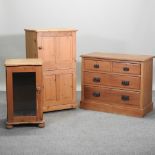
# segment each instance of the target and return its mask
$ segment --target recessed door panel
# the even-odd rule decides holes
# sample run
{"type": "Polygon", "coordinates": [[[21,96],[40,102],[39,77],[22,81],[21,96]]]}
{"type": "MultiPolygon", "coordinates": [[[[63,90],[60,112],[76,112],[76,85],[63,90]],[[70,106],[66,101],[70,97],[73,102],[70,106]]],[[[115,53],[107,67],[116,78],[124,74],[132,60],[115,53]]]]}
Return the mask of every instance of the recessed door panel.
{"type": "Polygon", "coordinates": [[[56,100],[56,76],[54,75],[45,75],[44,80],[44,96],[45,104],[48,103],[52,104],[54,100],[55,102],[56,100]]]}
{"type": "Polygon", "coordinates": [[[73,98],[73,73],[68,73],[64,74],[60,74],[60,100],[72,100],[73,98]]]}
{"type": "Polygon", "coordinates": [[[38,47],[39,53],[38,51],[39,58],[42,58],[43,60],[43,68],[46,70],[51,69],[55,67],[55,38],[53,37],[42,37],[41,40],[41,45],[42,46],[38,47]]]}
{"type": "Polygon", "coordinates": [[[73,60],[72,55],[73,50],[72,43],[72,37],[70,36],[63,36],[61,37],[56,37],[56,63],[61,65],[62,64],[67,65],[65,64],[72,63],[73,60]]]}

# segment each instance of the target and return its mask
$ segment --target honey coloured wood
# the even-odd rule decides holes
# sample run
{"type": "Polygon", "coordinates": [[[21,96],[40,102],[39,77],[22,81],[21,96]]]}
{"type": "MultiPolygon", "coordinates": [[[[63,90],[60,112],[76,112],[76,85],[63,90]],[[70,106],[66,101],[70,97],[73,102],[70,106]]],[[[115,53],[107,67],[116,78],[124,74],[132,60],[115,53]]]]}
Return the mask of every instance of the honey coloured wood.
{"type": "Polygon", "coordinates": [[[72,29],[25,29],[26,49],[26,54],[27,58],[39,58],[43,60],[43,83],[44,87],[43,100],[43,112],[58,110],[73,108],[77,108],[76,97],[76,79],[75,75],[76,71],[76,31],[78,30],[72,29]]]}
{"type": "Polygon", "coordinates": [[[145,55],[129,55],[123,54],[101,53],[89,53],[91,54],[82,55],[82,85],[81,102],[80,107],[86,109],[116,113],[127,115],[136,116],[142,117],[153,109],[152,96],[152,69],[153,57],[145,55]]]}
{"type": "Polygon", "coordinates": [[[43,118],[43,111],[42,104],[43,100],[42,87],[43,89],[42,80],[42,67],[41,60],[37,59],[9,59],[5,61],[6,71],[6,79],[7,99],[7,119],[6,128],[12,128],[14,125],[19,124],[38,124],[39,127],[44,127],[45,125],[43,118]]]}

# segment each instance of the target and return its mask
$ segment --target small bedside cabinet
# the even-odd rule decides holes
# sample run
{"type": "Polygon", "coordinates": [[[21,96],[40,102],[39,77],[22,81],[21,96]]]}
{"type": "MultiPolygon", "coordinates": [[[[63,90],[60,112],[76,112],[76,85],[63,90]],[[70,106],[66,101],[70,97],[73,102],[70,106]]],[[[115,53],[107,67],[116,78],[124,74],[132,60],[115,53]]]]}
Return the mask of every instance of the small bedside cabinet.
{"type": "Polygon", "coordinates": [[[5,61],[6,71],[6,82],[7,102],[7,119],[6,128],[13,128],[14,125],[19,124],[38,124],[39,127],[44,127],[45,124],[43,120],[42,99],[42,61],[39,59],[9,59],[5,61]]]}
{"type": "Polygon", "coordinates": [[[99,53],[95,52],[97,53],[93,53],[82,55],[82,91],[81,108],[100,111],[116,113],[127,115],[136,116],[142,117],[153,109],[152,96],[152,75],[153,57],[144,55],[135,55],[104,53],[99,53]]]}

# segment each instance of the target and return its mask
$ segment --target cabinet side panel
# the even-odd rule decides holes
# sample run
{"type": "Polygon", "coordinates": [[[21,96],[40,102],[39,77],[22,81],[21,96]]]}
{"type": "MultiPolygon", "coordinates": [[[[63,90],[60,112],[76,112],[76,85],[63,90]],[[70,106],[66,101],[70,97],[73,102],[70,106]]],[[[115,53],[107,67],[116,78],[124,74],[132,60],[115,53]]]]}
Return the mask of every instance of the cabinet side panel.
{"type": "Polygon", "coordinates": [[[147,107],[148,105],[152,103],[152,72],[153,60],[152,59],[145,62],[142,63],[142,74],[141,87],[142,85],[141,90],[141,108],[147,107]]]}
{"type": "Polygon", "coordinates": [[[36,102],[37,106],[37,121],[42,121],[43,119],[43,79],[42,70],[42,66],[37,66],[35,67],[36,69],[36,88],[37,88],[39,92],[37,94],[37,104],[36,102]]]}
{"type": "Polygon", "coordinates": [[[73,62],[77,63],[76,62],[76,32],[72,32],[72,36],[73,42],[72,41],[73,45],[73,49],[72,47],[73,51],[73,55],[72,53],[73,58],[73,62]]]}
{"type": "Polygon", "coordinates": [[[37,58],[38,57],[37,50],[37,33],[36,32],[26,31],[25,32],[25,37],[26,51],[26,57],[29,58],[37,58]]]}
{"type": "Polygon", "coordinates": [[[9,66],[8,68],[7,66],[6,71],[6,86],[7,100],[7,121],[10,122],[8,123],[13,122],[13,89],[12,76],[12,72],[9,66]]]}

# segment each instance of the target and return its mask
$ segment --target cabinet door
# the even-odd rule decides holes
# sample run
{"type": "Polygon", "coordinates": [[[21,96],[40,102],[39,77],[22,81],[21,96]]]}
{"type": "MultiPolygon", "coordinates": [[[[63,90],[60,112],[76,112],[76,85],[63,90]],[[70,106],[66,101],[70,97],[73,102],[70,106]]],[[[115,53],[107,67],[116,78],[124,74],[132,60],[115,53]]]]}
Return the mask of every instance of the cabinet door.
{"type": "Polygon", "coordinates": [[[44,75],[44,104],[47,105],[53,104],[52,105],[56,103],[57,98],[56,91],[56,75],[44,75]]]}
{"type": "Polygon", "coordinates": [[[42,112],[42,90],[41,92],[42,86],[42,71],[41,67],[33,66],[18,66],[16,67],[7,67],[7,98],[8,118],[8,122],[32,122],[42,120],[43,117],[42,112]]]}
{"type": "Polygon", "coordinates": [[[56,62],[58,69],[59,67],[61,68],[65,68],[67,67],[72,68],[73,58],[73,43],[72,36],[59,36],[61,37],[56,37],[56,62]]]}
{"type": "Polygon", "coordinates": [[[44,70],[49,70],[53,68],[55,68],[55,37],[41,37],[40,42],[41,42],[39,47],[38,48],[38,54],[39,58],[42,58],[43,60],[43,66],[44,70]]]}
{"type": "Polygon", "coordinates": [[[63,73],[65,74],[60,74],[59,77],[59,90],[60,88],[59,93],[59,95],[61,103],[63,103],[64,104],[70,102],[68,101],[72,102],[75,98],[75,92],[74,94],[75,90],[75,79],[74,81],[75,77],[75,74],[73,73],[63,73]]]}

